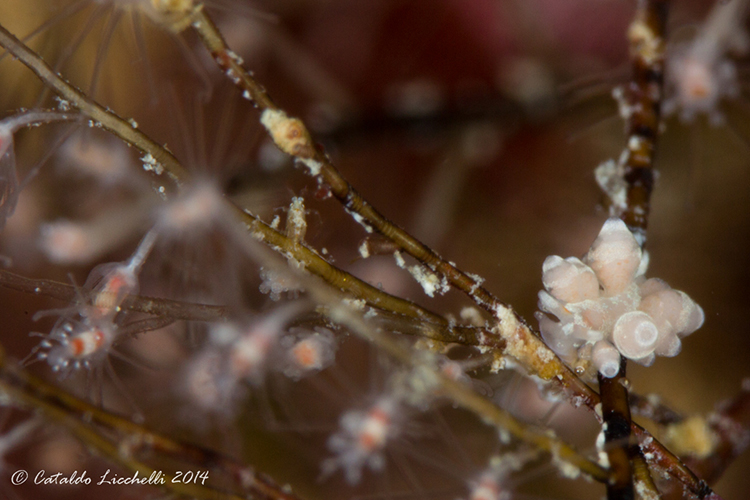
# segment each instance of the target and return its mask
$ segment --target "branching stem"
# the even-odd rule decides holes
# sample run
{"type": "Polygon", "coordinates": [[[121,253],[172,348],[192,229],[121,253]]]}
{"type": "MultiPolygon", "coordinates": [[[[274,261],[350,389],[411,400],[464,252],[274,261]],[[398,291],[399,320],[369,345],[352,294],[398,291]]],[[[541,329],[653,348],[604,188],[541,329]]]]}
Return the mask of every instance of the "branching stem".
{"type": "MultiPolygon", "coordinates": [[[[52,88],[84,114],[103,127],[151,157],[149,168],[157,174],[166,173],[177,186],[188,183],[190,176],[180,163],[170,152],[134,127],[129,122],[103,107],[61,78],[33,51],[27,47],[0,25],[0,44],[27,66],[47,85],[52,88]]],[[[441,316],[417,305],[410,301],[390,295],[344,271],[333,266],[311,249],[294,241],[250,213],[227,200],[230,209],[251,232],[254,236],[300,264],[308,271],[319,276],[335,287],[358,299],[363,299],[371,306],[398,314],[406,315],[440,325],[448,325],[447,320],[441,316]]],[[[495,346],[497,341],[488,339],[484,345],[495,346]]],[[[441,340],[448,342],[454,341],[449,336],[441,340]]]]}
{"type": "MultiPolygon", "coordinates": [[[[482,279],[463,272],[407,232],[390,221],[364,199],[339,172],[320,148],[314,144],[309,131],[301,120],[290,117],[274,103],[263,86],[242,65],[242,61],[227,45],[223,37],[204,9],[193,13],[192,25],[221,69],[243,92],[243,96],[255,104],[261,112],[261,121],[278,147],[308,168],[310,174],[321,179],[350,214],[370,231],[374,230],[393,241],[398,247],[448,280],[453,287],[464,292],[479,306],[491,313],[497,320],[494,332],[505,344],[505,349],[498,356],[509,355],[518,361],[528,370],[546,380],[554,381],[570,391],[572,399],[578,403],[582,402],[592,409],[599,403],[599,396],[576,376],[509,305],[503,303],[482,286],[482,279]]],[[[656,135],[658,131],[660,94],[656,96],[642,116],[636,118],[629,134],[640,134],[651,141],[642,143],[632,156],[634,162],[628,173],[632,181],[628,191],[629,206],[633,207],[633,218],[636,222],[625,221],[634,228],[645,227],[645,218],[636,218],[642,208],[647,216],[653,177],[652,166],[656,135]],[[644,164],[636,163],[644,153],[649,160],[644,164]]],[[[658,441],[650,437],[648,450],[659,464],[702,499],[712,491],[658,441]]],[[[651,32],[659,34],[654,40],[657,53],[663,55],[663,24],[666,19],[667,0],[641,0],[634,25],[644,22],[651,32]]],[[[652,86],[655,82],[660,90],[662,80],[661,71],[653,74],[637,59],[633,64],[638,67],[634,79],[652,86]]],[[[651,46],[638,39],[638,33],[631,29],[629,35],[637,53],[651,46]]],[[[639,439],[649,435],[645,430],[633,423],[630,428],[639,439]]]]}
{"type": "MultiPolygon", "coordinates": [[[[354,217],[371,230],[375,230],[392,240],[400,248],[465,293],[478,305],[491,313],[498,320],[490,335],[477,334],[479,345],[495,350],[496,356],[511,355],[528,370],[569,390],[572,399],[593,409],[599,401],[598,394],[584,383],[547,347],[518,314],[483,287],[481,279],[462,271],[390,221],[359,195],[330,162],[324,152],[314,145],[307,129],[300,120],[289,117],[274,104],[263,87],[242,66],[242,62],[226,45],[220,33],[203,9],[197,8],[187,17],[221,68],[262,112],[261,121],[281,149],[293,156],[330,187],[332,193],[354,217]]],[[[409,301],[389,295],[330,264],[313,250],[289,238],[239,207],[232,205],[233,210],[253,236],[336,288],[379,309],[442,326],[447,325],[446,319],[409,301]]],[[[178,187],[189,180],[188,173],[171,153],[114,113],[106,109],[63,80],[37,55],[0,26],[0,44],[30,68],[42,81],[92,120],[92,126],[100,125],[139,149],[147,156],[156,174],[163,170],[178,187]]],[[[644,113],[628,132],[641,141],[633,150],[626,172],[629,185],[628,204],[633,210],[624,217],[631,227],[645,229],[653,178],[652,168],[655,139],[658,132],[660,95],[645,102],[644,113]]],[[[639,13],[629,34],[634,50],[635,82],[643,82],[643,89],[660,88],[661,77],[658,54],[663,54],[663,24],[666,17],[667,0],[642,0],[639,5],[639,13]],[[652,48],[657,55],[656,65],[648,53],[652,48]]],[[[662,445],[636,424],[631,424],[632,431],[642,444],[642,449],[655,457],[649,462],[658,464],[702,499],[712,491],[662,445]]],[[[466,395],[465,388],[449,380],[442,387],[456,403],[473,410],[499,426],[506,418],[500,409],[479,408],[489,402],[478,396],[466,395]]],[[[609,480],[609,473],[602,473],[598,466],[566,448],[557,452],[562,459],[575,463],[588,474],[600,480],[609,480]]],[[[392,352],[393,347],[381,342],[382,333],[369,339],[409,365],[410,351],[392,352]]],[[[537,437],[521,427],[512,432],[522,439],[536,442],[537,437]]],[[[538,446],[553,452],[557,442],[544,444],[540,441],[538,446]]],[[[458,338],[447,335],[437,340],[461,342],[458,338]]],[[[648,99],[647,92],[639,92],[638,98],[648,99]]],[[[452,328],[435,330],[452,333],[452,328]]]]}
{"type": "Polygon", "coordinates": [[[599,384],[602,402],[602,415],[607,455],[613,478],[607,485],[607,500],[634,500],[635,496],[633,478],[633,471],[630,459],[632,445],[631,440],[631,419],[626,382],[626,359],[621,357],[620,370],[612,379],[599,374],[599,384]]]}
{"type": "Polygon", "coordinates": [[[174,481],[171,474],[164,474],[164,488],[183,497],[205,500],[245,500],[247,494],[269,500],[300,500],[288,488],[279,485],[266,475],[211,450],[162,436],[128,420],[82,401],[11,365],[4,358],[0,367],[0,390],[18,404],[33,408],[44,416],[68,429],[85,444],[126,469],[148,479],[159,471],[150,465],[146,461],[155,457],[166,458],[221,473],[231,478],[238,493],[219,489],[210,485],[192,484],[174,481]],[[106,428],[110,433],[102,432],[106,428]]]}

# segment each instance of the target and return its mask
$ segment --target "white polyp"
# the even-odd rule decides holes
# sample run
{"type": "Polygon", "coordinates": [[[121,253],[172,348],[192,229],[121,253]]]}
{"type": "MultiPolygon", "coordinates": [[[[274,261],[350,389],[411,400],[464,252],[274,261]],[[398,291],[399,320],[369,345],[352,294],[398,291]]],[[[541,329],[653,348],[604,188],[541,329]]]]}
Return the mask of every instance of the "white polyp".
{"type": "Polygon", "coordinates": [[[47,352],[41,352],[37,355],[38,359],[43,359],[49,364],[53,371],[61,373],[61,377],[65,378],[73,371],[81,367],[90,369],[94,362],[98,365],[104,362],[117,335],[116,325],[107,320],[95,320],[85,317],[80,321],[66,319],[59,322],[40,344],[35,351],[46,348],[47,352]],[[55,341],[53,344],[50,339],[55,341]]]}
{"type": "Polygon", "coordinates": [[[96,266],[89,274],[84,287],[92,293],[93,297],[92,304],[94,308],[88,313],[100,317],[112,317],[119,312],[122,303],[127,295],[137,293],[139,286],[138,277],[141,267],[153,248],[157,235],[155,231],[151,230],[144,237],[135,252],[127,262],[117,263],[107,263],[96,266]]]}
{"type": "Polygon", "coordinates": [[[579,340],[578,345],[585,342],[596,342],[604,338],[604,334],[602,331],[595,329],[591,329],[577,323],[573,323],[572,334],[575,338],[579,340]]]}
{"type": "Polygon", "coordinates": [[[654,350],[654,353],[661,356],[672,357],[676,356],[681,350],[681,342],[679,338],[675,333],[670,332],[665,334],[660,334],[658,341],[654,350]]]}
{"type": "Polygon", "coordinates": [[[391,400],[387,400],[370,410],[365,419],[359,427],[359,431],[361,438],[358,444],[366,451],[371,451],[381,449],[385,446],[391,424],[392,413],[396,410],[391,400]]]}
{"type": "Polygon", "coordinates": [[[580,302],[585,300],[599,298],[599,283],[597,277],[591,269],[578,259],[573,257],[564,260],[558,256],[549,256],[543,264],[543,275],[542,279],[545,287],[553,296],[564,302],[580,302]]]}
{"type": "Polygon", "coordinates": [[[51,223],[46,223],[41,226],[39,245],[49,260],[55,263],[69,263],[86,262],[90,257],[91,251],[94,246],[88,235],[81,224],[76,223],[65,220],[59,220],[51,223]]]}
{"type": "Polygon", "coordinates": [[[221,353],[213,349],[204,351],[191,360],[184,373],[181,380],[183,391],[189,400],[202,411],[228,411],[231,406],[232,393],[236,390],[235,380],[224,376],[224,360],[221,353]]]}
{"type": "Polygon", "coordinates": [[[565,260],[561,257],[556,255],[552,255],[547,257],[543,263],[542,269],[543,275],[543,282],[544,280],[544,275],[556,267],[562,264],[565,260]]]}
{"type": "Polygon", "coordinates": [[[297,380],[305,375],[319,371],[331,365],[335,361],[336,342],[333,333],[328,329],[316,327],[313,332],[300,328],[289,328],[290,335],[281,339],[280,344],[285,352],[285,362],[282,367],[284,375],[297,380]]]}
{"type": "Polygon", "coordinates": [[[232,324],[221,323],[212,326],[209,332],[209,337],[212,344],[219,347],[228,346],[237,341],[240,336],[240,333],[236,326],[232,324]]]}
{"type": "Polygon", "coordinates": [[[703,324],[705,317],[703,310],[686,294],[683,292],[679,291],[675,293],[678,293],[682,300],[682,308],[679,321],[676,327],[676,333],[680,336],[685,336],[690,334],[699,328],[703,324]]]}
{"type": "Polygon", "coordinates": [[[107,186],[113,186],[129,179],[130,167],[130,159],[127,147],[121,140],[112,140],[112,137],[100,138],[82,131],[67,139],[61,148],[59,154],[63,166],[76,174],[92,177],[107,186]]]}
{"type": "Polygon", "coordinates": [[[159,215],[157,228],[179,234],[183,234],[193,229],[204,228],[220,218],[224,205],[223,195],[217,186],[210,182],[199,182],[182,192],[179,197],[164,207],[159,215]]]}
{"type": "Polygon", "coordinates": [[[678,103],[683,106],[682,116],[685,121],[690,121],[696,112],[710,112],[715,106],[720,97],[714,72],[715,68],[711,62],[697,56],[693,53],[688,52],[683,57],[673,61],[674,73],[680,76],[681,84],[678,88],[678,103]]]}
{"type": "Polygon", "coordinates": [[[705,320],[705,314],[702,308],[697,304],[693,303],[694,307],[689,317],[687,325],[684,331],[678,333],[679,336],[683,337],[688,335],[692,333],[698,329],[702,326],[705,320]]]}
{"type": "Polygon", "coordinates": [[[324,366],[327,349],[322,343],[321,339],[309,338],[301,340],[294,345],[291,350],[291,357],[293,361],[300,369],[309,370],[319,370],[324,366]]]}
{"type": "Polygon", "coordinates": [[[469,500],[511,500],[512,496],[506,485],[501,482],[506,478],[500,476],[495,472],[491,470],[484,472],[476,484],[473,485],[470,493],[469,500]]]}
{"type": "Polygon", "coordinates": [[[639,310],[643,311],[651,317],[659,330],[664,334],[669,333],[676,333],[684,322],[681,318],[684,308],[683,299],[676,290],[668,289],[664,289],[651,294],[643,298],[639,306],[639,310]]]}
{"type": "Polygon", "coordinates": [[[612,335],[613,342],[622,355],[631,359],[641,359],[653,352],[659,333],[657,327],[654,323],[649,315],[641,311],[634,311],[623,314],[615,324],[612,335]]]}
{"type": "Polygon", "coordinates": [[[604,288],[606,295],[611,296],[616,295],[624,291],[633,280],[640,266],[642,254],[641,249],[636,240],[623,221],[617,218],[611,218],[606,221],[588,253],[585,261],[593,270],[604,288]]]}
{"type": "Polygon", "coordinates": [[[604,297],[599,300],[599,307],[604,315],[603,324],[601,328],[611,332],[614,325],[619,318],[624,314],[632,311],[636,309],[639,301],[639,297],[637,293],[637,286],[633,285],[628,288],[626,292],[612,297],[604,297]]]}
{"type": "Polygon", "coordinates": [[[561,323],[554,321],[543,313],[537,312],[536,316],[539,322],[541,335],[543,339],[548,346],[559,355],[565,357],[571,356],[575,351],[575,338],[570,335],[566,335],[561,323]]]}
{"type": "Polygon", "coordinates": [[[556,316],[560,319],[565,316],[566,312],[564,308],[560,302],[547,292],[543,290],[538,293],[538,307],[542,310],[550,313],[556,316]]]}
{"type": "Polygon", "coordinates": [[[588,306],[581,310],[580,316],[584,326],[589,329],[596,330],[601,330],[604,328],[607,317],[607,312],[602,309],[602,304],[597,302],[590,304],[585,304],[588,306]]]}
{"type": "Polygon", "coordinates": [[[385,458],[383,452],[388,440],[396,435],[398,430],[394,421],[399,407],[398,401],[389,396],[383,396],[368,411],[348,411],[341,418],[339,431],[331,436],[328,441],[328,448],[337,455],[326,460],[322,463],[323,475],[330,474],[337,469],[343,470],[347,480],[350,484],[357,484],[361,478],[362,469],[366,466],[372,470],[381,470],[385,464],[385,458]]]}
{"type": "Polygon", "coordinates": [[[667,283],[660,279],[656,278],[649,278],[640,285],[640,290],[641,296],[645,298],[647,296],[653,294],[662,290],[667,290],[671,288],[667,283]]]}
{"type": "Polygon", "coordinates": [[[268,269],[260,267],[260,275],[262,282],[259,287],[259,291],[264,294],[268,294],[272,301],[276,301],[280,300],[281,296],[285,291],[292,295],[303,290],[302,286],[296,281],[290,273],[280,272],[271,268],[268,269]]]}
{"type": "Polygon", "coordinates": [[[690,123],[696,114],[707,114],[712,124],[716,125],[722,123],[723,117],[718,108],[719,102],[725,97],[736,97],[739,91],[737,71],[733,63],[717,50],[713,50],[698,39],[690,46],[675,50],[668,61],[669,67],[667,85],[672,94],[665,102],[666,112],[670,114],[679,108],[681,121],[690,123]]]}
{"type": "Polygon", "coordinates": [[[744,26],[748,11],[748,4],[746,0],[735,0],[728,2],[720,2],[713,7],[694,40],[680,45],[668,54],[667,68],[665,85],[670,94],[664,103],[664,109],[667,114],[679,110],[682,121],[691,121],[696,114],[702,113],[707,114],[711,125],[720,125],[725,120],[717,106],[724,97],[735,98],[740,94],[740,86],[737,69],[728,55],[735,57],[744,56],[748,49],[747,35],[744,26]]]}
{"type": "Polygon", "coordinates": [[[640,263],[638,268],[636,272],[636,278],[643,277],[647,272],[650,261],[650,255],[648,251],[642,250],[640,263]]]}
{"type": "Polygon", "coordinates": [[[602,375],[608,378],[612,378],[619,372],[620,364],[620,354],[616,348],[606,341],[603,340],[596,343],[593,348],[591,356],[591,360],[593,364],[602,375]]]}
{"type": "Polygon", "coordinates": [[[583,261],[573,258],[549,257],[544,261],[542,278],[545,288],[538,293],[538,306],[541,311],[536,313],[542,337],[547,345],[569,363],[591,360],[591,364],[607,376],[612,376],[620,366],[614,353],[646,366],[652,365],[657,355],[674,356],[681,351],[681,337],[690,334],[702,325],[705,318],[703,310],[683,292],[674,290],[662,280],[645,278],[649,256],[641,250],[637,238],[620,219],[614,218],[607,220],[583,261]]]}
{"type": "Polygon", "coordinates": [[[70,355],[67,344],[59,344],[51,348],[49,352],[45,354],[44,358],[51,367],[53,371],[57,372],[66,367],[69,362],[70,355]]]}
{"type": "Polygon", "coordinates": [[[268,355],[273,345],[276,334],[274,332],[262,330],[259,331],[249,331],[238,340],[231,348],[230,355],[228,360],[230,373],[238,379],[246,379],[254,383],[260,383],[268,355]]]}
{"type": "Polygon", "coordinates": [[[656,358],[655,352],[651,352],[645,356],[641,358],[635,358],[631,360],[641,365],[646,367],[651,366],[654,362],[656,358]]]}

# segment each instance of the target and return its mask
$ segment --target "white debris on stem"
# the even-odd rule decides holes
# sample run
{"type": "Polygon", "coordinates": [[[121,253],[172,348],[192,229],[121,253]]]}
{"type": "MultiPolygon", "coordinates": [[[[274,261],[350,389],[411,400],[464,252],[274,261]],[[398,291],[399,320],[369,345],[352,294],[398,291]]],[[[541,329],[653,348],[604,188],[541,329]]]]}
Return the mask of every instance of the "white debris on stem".
{"type": "Polygon", "coordinates": [[[370,257],[370,253],[367,241],[363,241],[359,247],[358,248],[359,253],[362,259],[366,259],[370,257]]]}
{"type": "Polygon", "coordinates": [[[624,167],[622,162],[609,159],[598,166],[594,171],[596,180],[599,186],[609,198],[611,203],[610,208],[610,215],[615,215],[615,211],[624,211],[627,207],[627,184],[623,177],[624,173],[624,167]]]}
{"type": "Polygon", "coordinates": [[[148,153],[139,159],[142,161],[144,170],[149,171],[153,171],[157,175],[161,175],[164,171],[164,167],[149,153],[148,153]]]}
{"type": "Polygon", "coordinates": [[[287,213],[286,225],[285,229],[288,237],[296,243],[302,243],[306,234],[307,226],[305,211],[304,199],[301,197],[293,197],[287,213]]]}
{"type": "Polygon", "coordinates": [[[289,276],[289,273],[281,273],[271,268],[262,268],[260,270],[260,275],[262,282],[259,287],[259,291],[264,294],[268,294],[272,301],[278,301],[285,292],[292,296],[296,296],[298,292],[303,291],[302,286],[295,280],[289,276]]]}
{"type": "Polygon", "coordinates": [[[407,266],[400,252],[396,251],[394,257],[398,266],[407,270],[422,287],[426,295],[433,298],[436,292],[441,295],[450,290],[450,285],[445,277],[439,277],[438,274],[432,271],[425,266],[419,264],[411,266],[407,266]]]}
{"type": "Polygon", "coordinates": [[[302,158],[298,160],[303,164],[309,169],[309,173],[311,176],[315,176],[319,175],[322,168],[322,163],[313,159],[307,158],[302,158]]]}

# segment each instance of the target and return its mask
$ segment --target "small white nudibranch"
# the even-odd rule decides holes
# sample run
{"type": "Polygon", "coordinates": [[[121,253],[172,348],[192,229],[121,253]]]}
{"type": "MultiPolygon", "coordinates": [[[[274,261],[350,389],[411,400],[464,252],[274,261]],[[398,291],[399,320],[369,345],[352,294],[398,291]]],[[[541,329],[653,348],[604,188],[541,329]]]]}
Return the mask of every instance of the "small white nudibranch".
{"type": "Polygon", "coordinates": [[[618,374],[621,355],[646,366],[652,365],[656,355],[674,357],[681,349],[681,338],[695,331],[704,323],[704,311],[684,292],[673,290],[662,280],[645,278],[648,256],[641,249],[634,236],[620,219],[610,218],[605,223],[584,259],[550,256],[544,261],[542,279],[545,289],[539,292],[539,307],[542,312],[536,312],[542,336],[548,346],[569,363],[575,364],[588,359],[599,372],[610,378],[618,374]]]}

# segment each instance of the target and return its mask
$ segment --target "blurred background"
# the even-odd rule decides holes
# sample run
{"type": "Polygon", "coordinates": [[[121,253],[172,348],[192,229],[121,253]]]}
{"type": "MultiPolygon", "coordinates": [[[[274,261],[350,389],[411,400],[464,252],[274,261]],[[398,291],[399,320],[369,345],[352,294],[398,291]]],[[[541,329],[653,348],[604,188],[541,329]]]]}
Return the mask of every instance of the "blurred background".
{"type": "MultiPolygon", "coordinates": [[[[625,143],[623,125],[610,91],[629,76],[625,33],[636,3],[628,0],[379,0],[368,2],[335,0],[217,1],[206,6],[229,43],[284,110],[307,121],[343,175],[377,208],[462,269],[486,278],[485,286],[532,323],[546,255],[582,256],[607,218],[592,170],[601,162],[618,157],[625,143]]],[[[174,36],[148,7],[136,1],[9,1],[0,4],[0,23],[20,38],[36,32],[28,43],[69,80],[170,148],[190,169],[218,182],[226,192],[265,220],[284,215],[292,195],[306,198],[309,244],[330,254],[335,264],[386,290],[455,317],[469,302],[456,292],[428,301],[417,284],[386,255],[359,260],[357,249],[367,234],[270,143],[257,123],[257,113],[223,77],[191,32],[174,36]]],[[[369,348],[348,337],[340,346],[335,369],[298,384],[270,380],[265,394],[253,395],[250,412],[258,418],[229,431],[207,419],[207,430],[190,428],[166,402],[201,333],[201,326],[177,325],[169,335],[145,334],[127,352],[159,370],[147,373],[126,365],[116,367],[152,426],[221,448],[290,483],[306,498],[466,498],[465,483],[483,470],[495,438],[475,418],[450,408],[421,415],[417,427],[394,444],[385,474],[365,473],[365,481],[352,489],[339,474],[320,481],[320,458],[342,411],[371,402],[394,369],[369,348]],[[305,408],[278,426],[265,410],[289,415],[288,402],[305,408]],[[342,379],[353,379],[348,391],[340,388],[342,379]],[[316,403],[315,390],[330,396],[316,403]]],[[[648,274],[688,293],[707,313],[704,327],[685,341],[680,355],[646,368],[630,363],[629,374],[635,392],[659,394],[676,412],[709,413],[716,404],[737,394],[749,373],[750,337],[747,332],[750,228],[749,196],[750,108],[744,94],[720,106],[726,122],[716,127],[700,116],[688,124],[669,117],[659,144],[658,171],[646,246],[652,258],[648,274]]],[[[61,143],[20,196],[18,208],[0,237],[0,252],[13,260],[11,270],[27,276],[82,283],[93,264],[127,259],[143,230],[125,208],[158,203],[135,153],[97,131],[58,123],[16,135],[19,178],[61,143]],[[57,263],[42,246],[42,225],[55,220],[88,220],[118,210],[118,238],[74,262],[57,263]],[[68,146],[80,135],[101,149],[93,161],[68,146]]],[[[591,448],[598,428],[589,412],[533,406],[534,390],[510,375],[482,380],[492,397],[530,420],[550,425],[583,449],[591,448]]],[[[219,276],[244,271],[242,302],[256,312],[274,306],[257,288],[261,281],[254,265],[201,249],[182,255],[196,266],[194,285],[212,290],[217,304],[229,300],[219,276]]],[[[21,360],[39,340],[26,337],[29,331],[48,331],[54,320],[31,322],[34,312],[63,305],[1,289],[0,340],[9,354],[21,360]]],[[[6,461],[36,469],[62,470],[73,463],[90,471],[108,468],[54,428],[6,461]]],[[[55,106],[53,99],[20,63],[5,56],[0,63],[0,106],[5,116],[23,107],[55,106]]],[[[529,498],[601,498],[601,487],[560,479],[555,469],[541,461],[515,479],[517,489],[529,498]]],[[[127,488],[105,490],[51,486],[12,489],[20,498],[96,498],[118,491],[114,498],[162,498],[162,492],[127,488]]],[[[673,1],[668,28],[676,38],[691,38],[716,2],[673,1]]],[[[747,455],[735,462],[715,488],[725,498],[741,498],[750,491],[747,455]]],[[[178,297],[175,282],[162,279],[170,259],[155,257],[144,285],[152,295],[178,297]]],[[[741,78],[748,74],[745,60],[735,62],[741,78]]],[[[52,378],[46,365],[33,368],[52,378]]]]}

